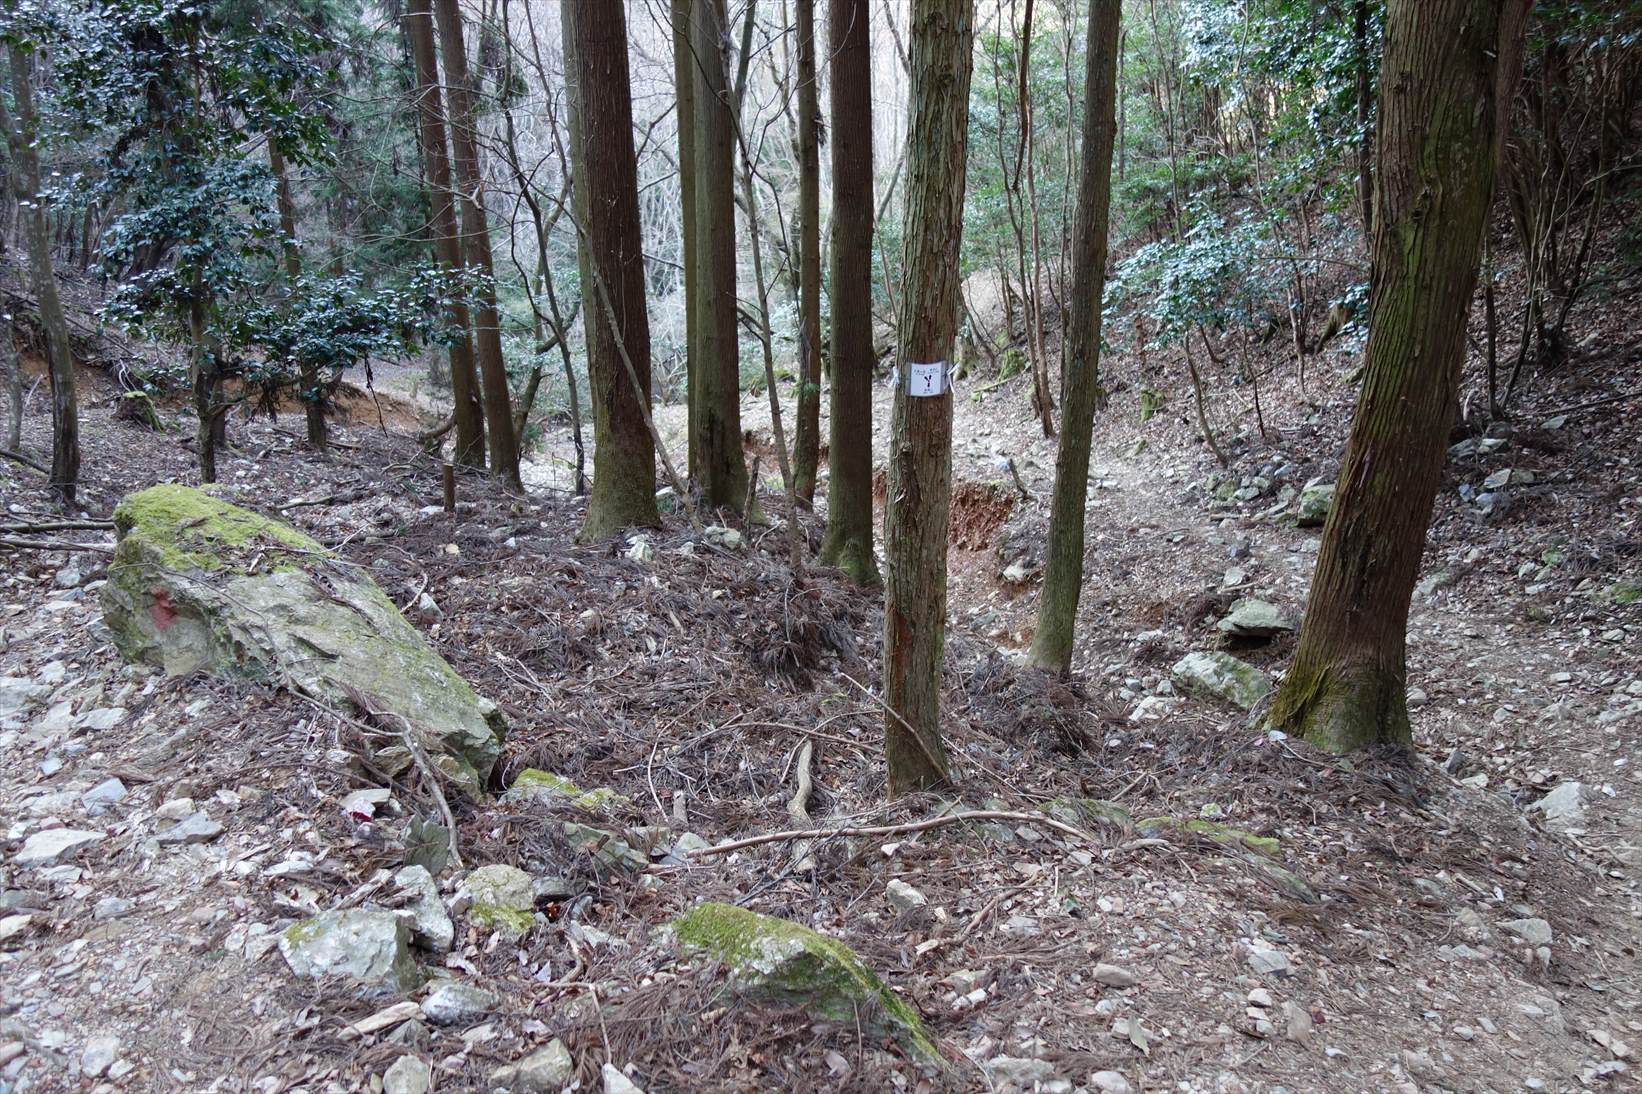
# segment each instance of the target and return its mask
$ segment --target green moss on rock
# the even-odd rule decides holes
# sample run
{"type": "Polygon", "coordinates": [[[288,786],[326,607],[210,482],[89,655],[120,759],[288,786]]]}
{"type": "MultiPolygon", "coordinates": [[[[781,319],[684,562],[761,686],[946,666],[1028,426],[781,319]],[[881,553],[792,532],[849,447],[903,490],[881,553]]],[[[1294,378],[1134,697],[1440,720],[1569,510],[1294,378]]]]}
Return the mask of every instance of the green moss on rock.
{"type": "Polygon", "coordinates": [[[127,496],[114,512],[119,540],[101,596],[105,620],[126,659],[160,668],[173,676],[202,672],[269,683],[341,705],[362,694],[393,731],[409,727],[458,782],[477,794],[499,754],[504,727],[495,707],[481,699],[424,640],[368,575],[294,529],[199,490],[170,483],[127,496]]]}
{"type": "Polygon", "coordinates": [[[508,800],[562,799],[590,812],[602,813],[632,810],[634,806],[631,799],[611,789],[602,787],[585,790],[569,779],[540,769],[526,768],[516,776],[508,795],[508,800]]]}
{"type": "Polygon", "coordinates": [[[734,990],[753,998],[804,1006],[825,1017],[841,1022],[870,1021],[897,1039],[923,1061],[943,1066],[947,1063],[914,1008],[900,998],[844,944],[798,924],[723,903],[705,901],[672,924],[675,936],[682,949],[711,957],[727,967],[734,990]]]}
{"type": "Polygon", "coordinates": [[[1166,816],[1158,816],[1137,821],[1137,829],[1171,828],[1198,834],[1224,846],[1246,848],[1271,858],[1277,858],[1280,853],[1280,841],[1273,837],[1264,837],[1211,820],[1197,818],[1185,819],[1166,816]]]}

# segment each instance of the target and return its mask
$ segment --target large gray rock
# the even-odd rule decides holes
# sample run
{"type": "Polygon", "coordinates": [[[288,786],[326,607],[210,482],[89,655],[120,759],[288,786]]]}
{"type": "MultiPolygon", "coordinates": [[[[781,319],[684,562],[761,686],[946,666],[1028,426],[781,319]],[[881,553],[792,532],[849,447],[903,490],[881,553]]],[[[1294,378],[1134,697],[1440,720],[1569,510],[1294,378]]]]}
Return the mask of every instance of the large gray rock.
{"type": "Polygon", "coordinates": [[[1264,638],[1295,630],[1296,624],[1295,619],[1270,602],[1253,598],[1244,598],[1235,603],[1228,614],[1217,622],[1217,630],[1232,637],[1253,638],[1264,638]]]}
{"type": "Polygon", "coordinates": [[[498,1069],[491,1074],[491,1086],[514,1092],[527,1092],[531,1094],[556,1094],[575,1079],[575,1068],[571,1055],[563,1042],[555,1038],[547,1045],[517,1062],[498,1069]]]}
{"type": "Polygon", "coordinates": [[[403,617],[368,574],[294,529],[190,487],[167,483],[125,497],[114,512],[119,540],[101,596],[105,620],[125,657],[181,676],[199,671],[277,683],[332,703],[364,698],[392,731],[407,723],[455,778],[478,791],[500,753],[503,724],[494,706],[479,698],[403,617]]]}
{"type": "Polygon", "coordinates": [[[1245,710],[1250,709],[1270,692],[1271,685],[1267,676],[1258,669],[1226,653],[1218,651],[1188,653],[1171,668],[1171,680],[1176,687],[1187,694],[1231,703],[1245,710]]]}
{"type": "Polygon", "coordinates": [[[43,702],[52,689],[44,684],[22,677],[0,676],[0,718],[6,718],[20,713],[33,706],[43,702]]]}
{"type": "Polygon", "coordinates": [[[420,1004],[423,1014],[436,1025],[471,1024],[495,1010],[501,1000],[497,994],[481,987],[457,981],[444,981],[431,988],[420,1004]]]}
{"type": "Polygon", "coordinates": [[[278,945],[293,973],[301,979],[346,978],[374,992],[406,993],[415,989],[422,981],[422,975],[409,950],[410,930],[394,912],[382,909],[362,908],[328,912],[292,925],[281,934],[278,945]]]}

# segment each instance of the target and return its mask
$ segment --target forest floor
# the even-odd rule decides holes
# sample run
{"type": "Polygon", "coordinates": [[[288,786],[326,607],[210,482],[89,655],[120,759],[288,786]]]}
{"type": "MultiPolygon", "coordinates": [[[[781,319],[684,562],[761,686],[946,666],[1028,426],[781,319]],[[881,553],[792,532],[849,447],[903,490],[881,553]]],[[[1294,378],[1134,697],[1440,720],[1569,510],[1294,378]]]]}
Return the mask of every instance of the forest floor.
{"type": "MultiPolygon", "coordinates": [[[[570,1048],[584,1090],[612,1063],[644,1089],[1365,1091],[1634,1089],[1642,1036],[1642,778],[1642,604],[1612,594],[1642,576],[1642,442],[1634,402],[1587,406],[1638,373],[1623,331],[1613,331],[1522,397],[1505,443],[1451,459],[1409,630],[1416,756],[1335,758],[1257,728],[1245,713],[1174,695],[1168,667],[1186,651],[1219,647],[1214,621],[1241,595],[1301,610],[1319,533],[1295,526],[1281,491],[1331,477],[1351,405],[1347,357],[1313,359],[1304,399],[1287,368],[1267,376],[1267,442],[1235,387],[1217,388],[1211,405],[1233,463],[1229,489],[1193,429],[1188,389],[1140,424],[1139,387],[1163,384],[1134,359],[1116,359],[1090,483],[1089,569],[1073,680],[1028,671],[1010,655],[1030,637],[1054,452],[1027,413],[1022,379],[956,404],[955,510],[945,727],[963,805],[1028,812],[1071,797],[1113,800],[1146,825],[1075,820],[1082,838],[1035,823],[950,825],[907,836],[822,840],[803,862],[788,841],[626,873],[600,871],[560,833],[574,805],[456,804],[465,864],[511,863],[564,884],[523,943],[506,943],[459,918],[454,951],[424,963],[498,992],[496,1012],[453,1026],[411,1018],[359,1037],[346,1027],[392,1002],[293,979],[273,942],[291,921],[372,898],[404,856],[409,814],[433,811],[424,787],[403,779],[369,822],[339,804],[367,784],[354,724],[282,691],[204,678],[170,679],[121,664],[100,617],[97,552],[13,552],[0,576],[0,676],[33,682],[0,710],[0,1090],[379,1090],[383,1072],[406,1053],[431,1061],[437,1090],[494,1089],[493,1073],[557,1036],[570,1048]],[[793,918],[847,942],[923,1015],[954,1070],[931,1074],[863,1025],[725,999],[721,971],[680,957],[659,927],[705,898],[793,918]],[[58,824],[102,833],[74,862],[31,871],[9,861],[26,835],[58,824]],[[223,827],[197,844],[158,842],[160,817],[186,797],[223,827]],[[1568,780],[1588,789],[1584,813],[1553,832],[1530,806],[1568,780]],[[1278,843],[1218,839],[1176,823],[1198,818],[1278,843]],[[892,879],[923,894],[921,907],[890,902],[892,879]],[[118,802],[83,795],[113,777],[125,788],[118,802]],[[1509,469],[1534,472],[1499,489],[1483,480],[1509,469]]],[[[800,747],[812,744],[816,825],[900,823],[944,807],[934,797],[884,804],[878,690],[879,601],[820,568],[789,582],[778,492],[764,499],[778,525],[748,529],[745,552],[709,545],[678,516],[645,536],[654,557],[630,558],[629,543],[575,545],[581,502],[555,490],[514,501],[465,478],[457,519],[438,511],[438,474],[407,435],[343,424],[335,458],[305,452],[287,421],[236,422],[222,475],[227,498],[282,516],[366,567],[398,604],[434,600],[415,615],[435,647],[510,720],[502,781],[531,766],[624,794],[633,805],[597,823],[694,832],[711,843],[788,829],[800,747]]],[[[84,504],[101,516],[128,490],[195,477],[187,440],[112,421],[108,402],[87,398],[84,504]]],[[[38,474],[0,464],[0,501],[18,521],[52,514],[38,474]]],[[[747,398],[744,425],[772,475],[763,396],[747,398]]],[[[1281,668],[1292,639],[1234,651],[1266,669],[1281,668]]],[[[46,424],[38,399],[25,428],[29,451],[44,451],[46,424]]]]}

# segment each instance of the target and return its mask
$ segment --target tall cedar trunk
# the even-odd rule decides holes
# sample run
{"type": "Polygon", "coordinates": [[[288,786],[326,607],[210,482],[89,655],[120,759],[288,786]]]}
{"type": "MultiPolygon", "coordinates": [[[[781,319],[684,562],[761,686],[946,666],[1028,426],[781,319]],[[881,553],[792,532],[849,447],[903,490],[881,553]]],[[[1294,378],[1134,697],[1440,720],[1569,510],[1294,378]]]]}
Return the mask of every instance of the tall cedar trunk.
{"type": "Polygon", "coordinates": [[[1107,256],[1110,189],[1114,137],[1115,89],[1121,0],[1093,0],[1087,30],[1085,104],[1079,190],[1075,232],[1071,299],[1067,324],[1062,426],[1057,455],[1055,484],[1048,538],[1048,555],[1031,658],[1037,666],[1062,672],[1069,670],[1083,573],[1084,539],[1093,415],[1102,398],[1099,370],[1102,310],[1107,256]]]}
{"type": "Polygon", "coordinates": [[[433,0],[440,40],[449,112],[453,170],[461,213],[463,252],[468,270],[479,279],[473,290],[475,304],[473,322],[488,438],[491,472],[511,488],[522,492],[518,444],[514,430],[493,277],[493,268],[477,146],[475,95],[469,78],[461,15],[457,0],[433,0]]]}
{"type": "Polygon", "coordinates": [[[797,151],[799,167],[799,303],[800,307],[799,382],[795,413],[794,490],[806,503],[814,500],[819,459],[819,413],[821,380],[819,146],[814,27],[814,0],[796,0],[797,60],[797,151]]]}
{"type": "Polygon", "coordinates": [[[934,395],[909,395],[918,364],[947,371],[956,336],[972,39],[972,0],[914,0],[912,7],[909,156],[905,214],[906,238],[898,349],[899,380],[894,395],[887,496],[885,639],[886,751],[888,791],[892,796],[945,783],[950,778],[940,732],[940,689],[946,615],[946,571],[951,469],[952,396],[949,382],[937,372],[934,395]]]}
{"type": "MultiPolygon", "coordinates": [[[[280,224],[282,252],[286,275],[288,291],[294,291],[301,274],[301,256],[296,232],[294,203],[285,162],[276,141],[270,133],[268,144],[269,169],[275,181],[276,201],[280,224]]],[[[324,452],[328,443],[325,400],[317,367],[307,359],[300,363],[298,381],[305,412],[306,437],[309,447],[324,452]]]]}
{"type": "MultiPolygon", "coordinates": [[[[462,247],[453,204],[450,164],[447,151],[444,109],[437,68],[431,0],[410,0],[401,21],[412,49],[415,68],[415,99],[430,215],[429,225],[435,258],[444,269],[454,272],[463,269],[462,247]]],[[[484,467],[484,417],[480,403],[469,312],[465,301],[456,301],[451,308],[451,323],[460,330],[460,338],[449,347],[449,355],[455,436],[454,462],[463,466],[484,467]]]]}
{"type": "Polygon", "coordinates": [[[32,92],[31,54],[22,46],[14,43],[8,48],[16,118],[1,117],[12,156],[14,186],[19,207],[19,218],[28,246],[30,271],[45,337],[53,411],[53,453],[49,480],[52,491],[66,507],[75,504],[80,458],[77,399],[68,329],[57,291],[50,250],[50,231],[43,202],[37,139],[37,119],[32,92]]]}
{"type": "Polygon", "coordinates": [[[870,0],[829,0],[832,205],[830,259],[831,338],[828,511],[819,561],[843,569],[856,583],[872,585],[880,581],[873,545],[872,437],[872,379],[875,360],[871,309],[873,210],[872,101],[870,33],[870,0]]]}
{"type": "Polygon", "coordinates": [[[747,497],[747,472],[742,450],[739,398],[739,351],[737,321],[733,127],[725,51],[728,39],[725,0],[696,0],[692,32],[695,77],[694,98],[696,188],[695,261],[691,271],[697,281],[697,344],[691,349],[701,396],[693,399],[697,431],[691,447],[697,459],[696,475],[704,507],[740,509],[747,497]]]}
{"type": "Polygon", "coordinates": [[[671,0],[671,21],[675,85],[681,215],[682,257],[686,322],[685,355],[687,418],[687,474],[694,479],[700,472],[696,441],[698,435],[699,361],[698,355],[700,283],[695,273],[697,259],[696,230],[696,189],[695,62],[690,30],[693,19],[693,0],[671,0]]]}
{"type": "Polygon", "coordinates": [[[1337,752],[1411,739],[1406,702],[1406,621],[1456,404],[1480,242],[1490,205],[1497,152],[1515,85],[1529,0],[1393,0],[1388,6],[1380,87],[1369,326],[1361,391],[1318,558],[1296,655],[1272,706],[1272,722],[1337,752]]]}
{"type": "Polygon", "coordinates": [[[579,224],[578,255],[584,287],[602,280],[613,316],[600,308],[590,309],[584,324],[589,382],[594,414],[594,474],[582,540],[604,539],[629,526],[660,524],[655,497],[655,452],[646,419],[651,378],[650,347],[632,121],[624,6],[603,0],[567,0],[562,9],[573,163],[574,204],[579,224]],[[627,350],[644,403],[622,358],[622,346],[627,350]]]}

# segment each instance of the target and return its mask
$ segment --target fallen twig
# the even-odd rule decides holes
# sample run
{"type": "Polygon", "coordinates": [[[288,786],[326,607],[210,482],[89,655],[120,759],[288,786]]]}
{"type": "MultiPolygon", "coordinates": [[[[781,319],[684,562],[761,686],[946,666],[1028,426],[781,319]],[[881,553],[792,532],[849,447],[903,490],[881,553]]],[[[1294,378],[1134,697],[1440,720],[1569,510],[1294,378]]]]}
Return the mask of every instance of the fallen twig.
{"type": "Polygon", "coordinates": [[[86,544],[57,540],[29,540],[5,537],[0,539],[0,547],[23,550],[44,550],[83,551],[107,554],[113,554],[113,548],[107,546],[86,544]]]}
{"type": "Polygon", "coordinates": [[[5,449],[0,449],[0,456],[10,459],[22,465],[32,469],[42,474],[49,475],[50,473],[48,469],[21,453],[5,449]]]}
{"type": "Polygon", "coordinates": [[[57,531],[97,530],[108,530],[114,527],[113,520],[66,520],[29,523],[10,523],[0,524],[0,533],[20,534],[30,534],[57,531]]]}
{"type": "Polygon", "coordinates": [[[956,823],[991,820],[1033,824],[1049,828],[1084,842],[1095,843],[1091,835],[1076,828],[1040,814],[990,810],[974,810],[940,816],[920,821],[887,826],[823,828],[783,831],[738,840],[688,852],[691,857],[706,857],[720,855],[752,846],[781,841],[908,834],[956,823]]]}

